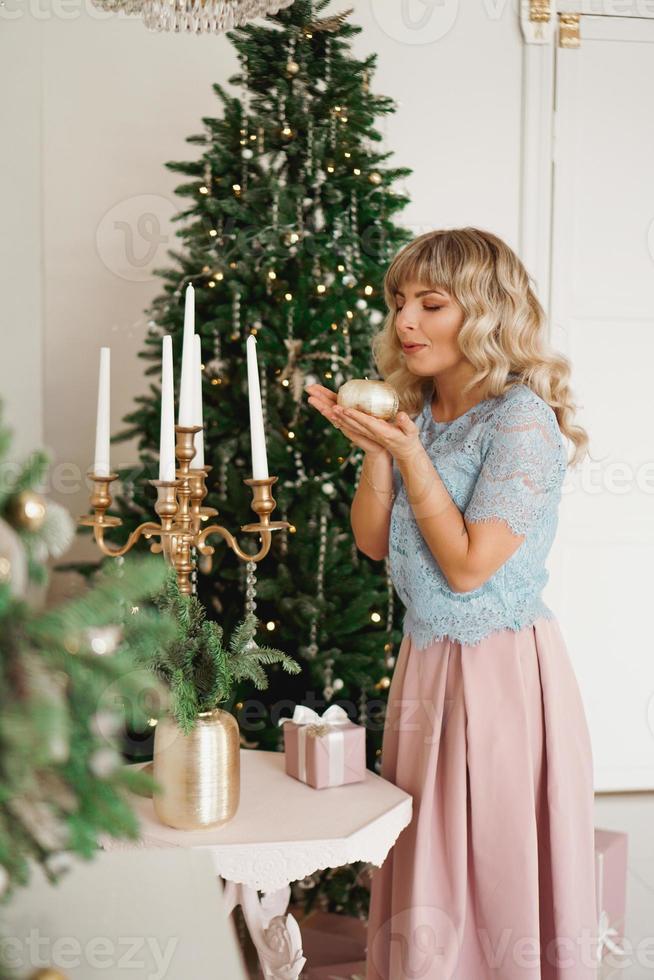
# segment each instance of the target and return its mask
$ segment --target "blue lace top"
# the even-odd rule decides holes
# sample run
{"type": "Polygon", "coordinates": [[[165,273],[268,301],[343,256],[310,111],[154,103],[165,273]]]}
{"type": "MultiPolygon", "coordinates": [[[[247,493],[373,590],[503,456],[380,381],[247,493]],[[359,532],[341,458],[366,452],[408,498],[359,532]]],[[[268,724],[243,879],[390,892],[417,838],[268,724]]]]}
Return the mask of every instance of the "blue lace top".
{"type": "Polygon", "coordinates": [[[501,519],[517,534],[526,534],[525,540],[502,566],[480,586],[467,592],[453,592],[423,537],[412,510],[397,463],[393,460],[394,497],[389,534],[389,568],[395,588],[406,609],[402,631],[421,649],[446,636],[472,646],[493,631],[504,628],[519,630],[541,616],[552,619],[554,615],[539,596],[549,577],[544,564],[556,533],[561,489],[567,466],[566,447],[553,409],[525,384],[516,383],[503,394],[485,399],[449,423],[434,420],[431,407],[433,388],[426,392],[423,409],[414,420],[420,431],[420,439],[451,497],[468,522],[501,519]]]}

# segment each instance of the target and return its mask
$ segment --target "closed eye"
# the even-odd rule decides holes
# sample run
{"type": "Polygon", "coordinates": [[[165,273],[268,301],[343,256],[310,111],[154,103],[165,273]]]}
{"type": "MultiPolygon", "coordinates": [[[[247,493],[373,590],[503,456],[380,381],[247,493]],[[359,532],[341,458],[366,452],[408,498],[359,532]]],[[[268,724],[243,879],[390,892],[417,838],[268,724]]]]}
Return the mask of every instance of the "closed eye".
{"type": "MultiPolygon", "coordinates": [[[[428,311],[433,311],[442,309],[442,307],[440,306],[423,306],[423,310],[428,311]]],[[[396,312],[400,311],[404,308],[400,306],[396,306],[396,312]]]]}

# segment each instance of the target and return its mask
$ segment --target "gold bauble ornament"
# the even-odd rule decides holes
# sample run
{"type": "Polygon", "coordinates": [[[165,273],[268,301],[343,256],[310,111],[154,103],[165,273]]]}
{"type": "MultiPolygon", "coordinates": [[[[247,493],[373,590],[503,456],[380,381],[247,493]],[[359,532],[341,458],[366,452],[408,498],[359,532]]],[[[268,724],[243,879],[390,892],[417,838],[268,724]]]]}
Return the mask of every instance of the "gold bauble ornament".
{"type": "Polygon", "coordinates": [[[8,510],[8,515],[11,522],[15,527],[32,532],[36,532],[41,529],[46,516],[46,505],[42,496],[31,490],[24,490],[18,494],[11,500],[8,510]]]}
{"type": "Polygon", "coordinates": [[[299,72],[300,68],[299,64],[293,60],[289,60],[286,65],[286,70],[287,74],[294,76],[299,72]]]}
{"type": "Polygon", "coordinates": [[[45,967],[37,970],[29,976],[29,980],[69,980],[69,975],[64,973],[53,967],[45,967]]]}
{"type": "Polygon", "coordinates": [[[17,531],[7,522],[0,517],[0,584],[9,584],[11,594],[18,597],[23,597],[28,587],[28,577],[27,558],[24,546],[17,531]]]}
{"type": "Polygon", "coordinates": [[[372,184],[376,185],[380,185],[382,182],[382,176],[377,171],[369,173],[369,180],[372,184]]]}
{"type": "Polygon", "coordinates": [[[351,379],[340,387],[337,394],[337,403],[345,408],[350,408],[364,412],[374,417],[386,420],[393,420],[399,409],[399,396],[393,387],[386,382],[377,380],[357,379],[351,379]]]}

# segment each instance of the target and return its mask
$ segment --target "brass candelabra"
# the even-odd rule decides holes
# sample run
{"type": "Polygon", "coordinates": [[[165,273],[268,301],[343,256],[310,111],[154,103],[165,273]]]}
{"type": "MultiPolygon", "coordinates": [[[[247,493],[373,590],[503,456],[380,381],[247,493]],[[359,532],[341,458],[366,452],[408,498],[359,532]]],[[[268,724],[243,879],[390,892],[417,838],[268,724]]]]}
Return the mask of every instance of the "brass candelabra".
{"type": "Polygon", "coordinates": [[[195,434],[201,430],[199,426],[188,427],[175,425],[176,439],[175,453],[178,463],[175,481],[149,480],[158,493],[154,508],[161,522],[146,521],[134,530],[123,546],[115,546],[105,540],[105,532],[121,525],[121,519],[107,513],[112,503],[110,484],[119,477],[114,473],[105,476],[89,473],[95,487],[90,497],[92,512],[79,518],[79,524],[93,528],[95,542],[106,556],[119,557],[129,551],[140,537],[160,539],[149,545],[152,553],[162,553],[176,571],[180,593],[191,594],[191,574],[194,568],[192,548],[199,552],[201,571],[209,571],[214,548],[206,542],[212,534],[220,534],[238,557],[245,561],[259,562],[269,552],[272,531],[290,527],[287,521],[271,521],[270,516],[277,505],[271,493],[276,476],[260,479],[247,478],[243,482],[252,487],[252,507],[260,521],[241,526],[241,531],[260,534],[261,544],[257,553],[251,554],[242,551],[233,535],[222,525],[212,523],[202,529],[203,522],[218,514],[217,510],[202,505],[207,494],[206,479],[212,467],[192,468],[191,463],[195,455],[195,434]]]}

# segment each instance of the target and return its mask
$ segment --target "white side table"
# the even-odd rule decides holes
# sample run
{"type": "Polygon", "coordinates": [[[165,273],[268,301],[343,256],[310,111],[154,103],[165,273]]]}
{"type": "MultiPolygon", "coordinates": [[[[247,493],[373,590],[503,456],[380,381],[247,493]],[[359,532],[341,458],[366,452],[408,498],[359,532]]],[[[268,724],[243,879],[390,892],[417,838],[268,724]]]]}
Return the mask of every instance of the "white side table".
{"type": "Polygon", "coordinates": [[[241,787],[239,809],[230,822],[213,830],[179,831],[161,824],[156,817],[151,799],[134,795],[134,807],[140,823],[140,840],[135,842],[103,837],[99,842],[105,850],[139,847],[181,847],[206,850],[217,875],[223,880],[227,914],[240,904],[266,980],[297,980],[305,964],[298,922],[287,911],[290,898],[290,883],[321,869],[362,861],[381,866],[403,828],[412,821],[412,796],[368,769],[365,781],[317,790],[286,774],[283,752],[240,749],[241,787]]]}

